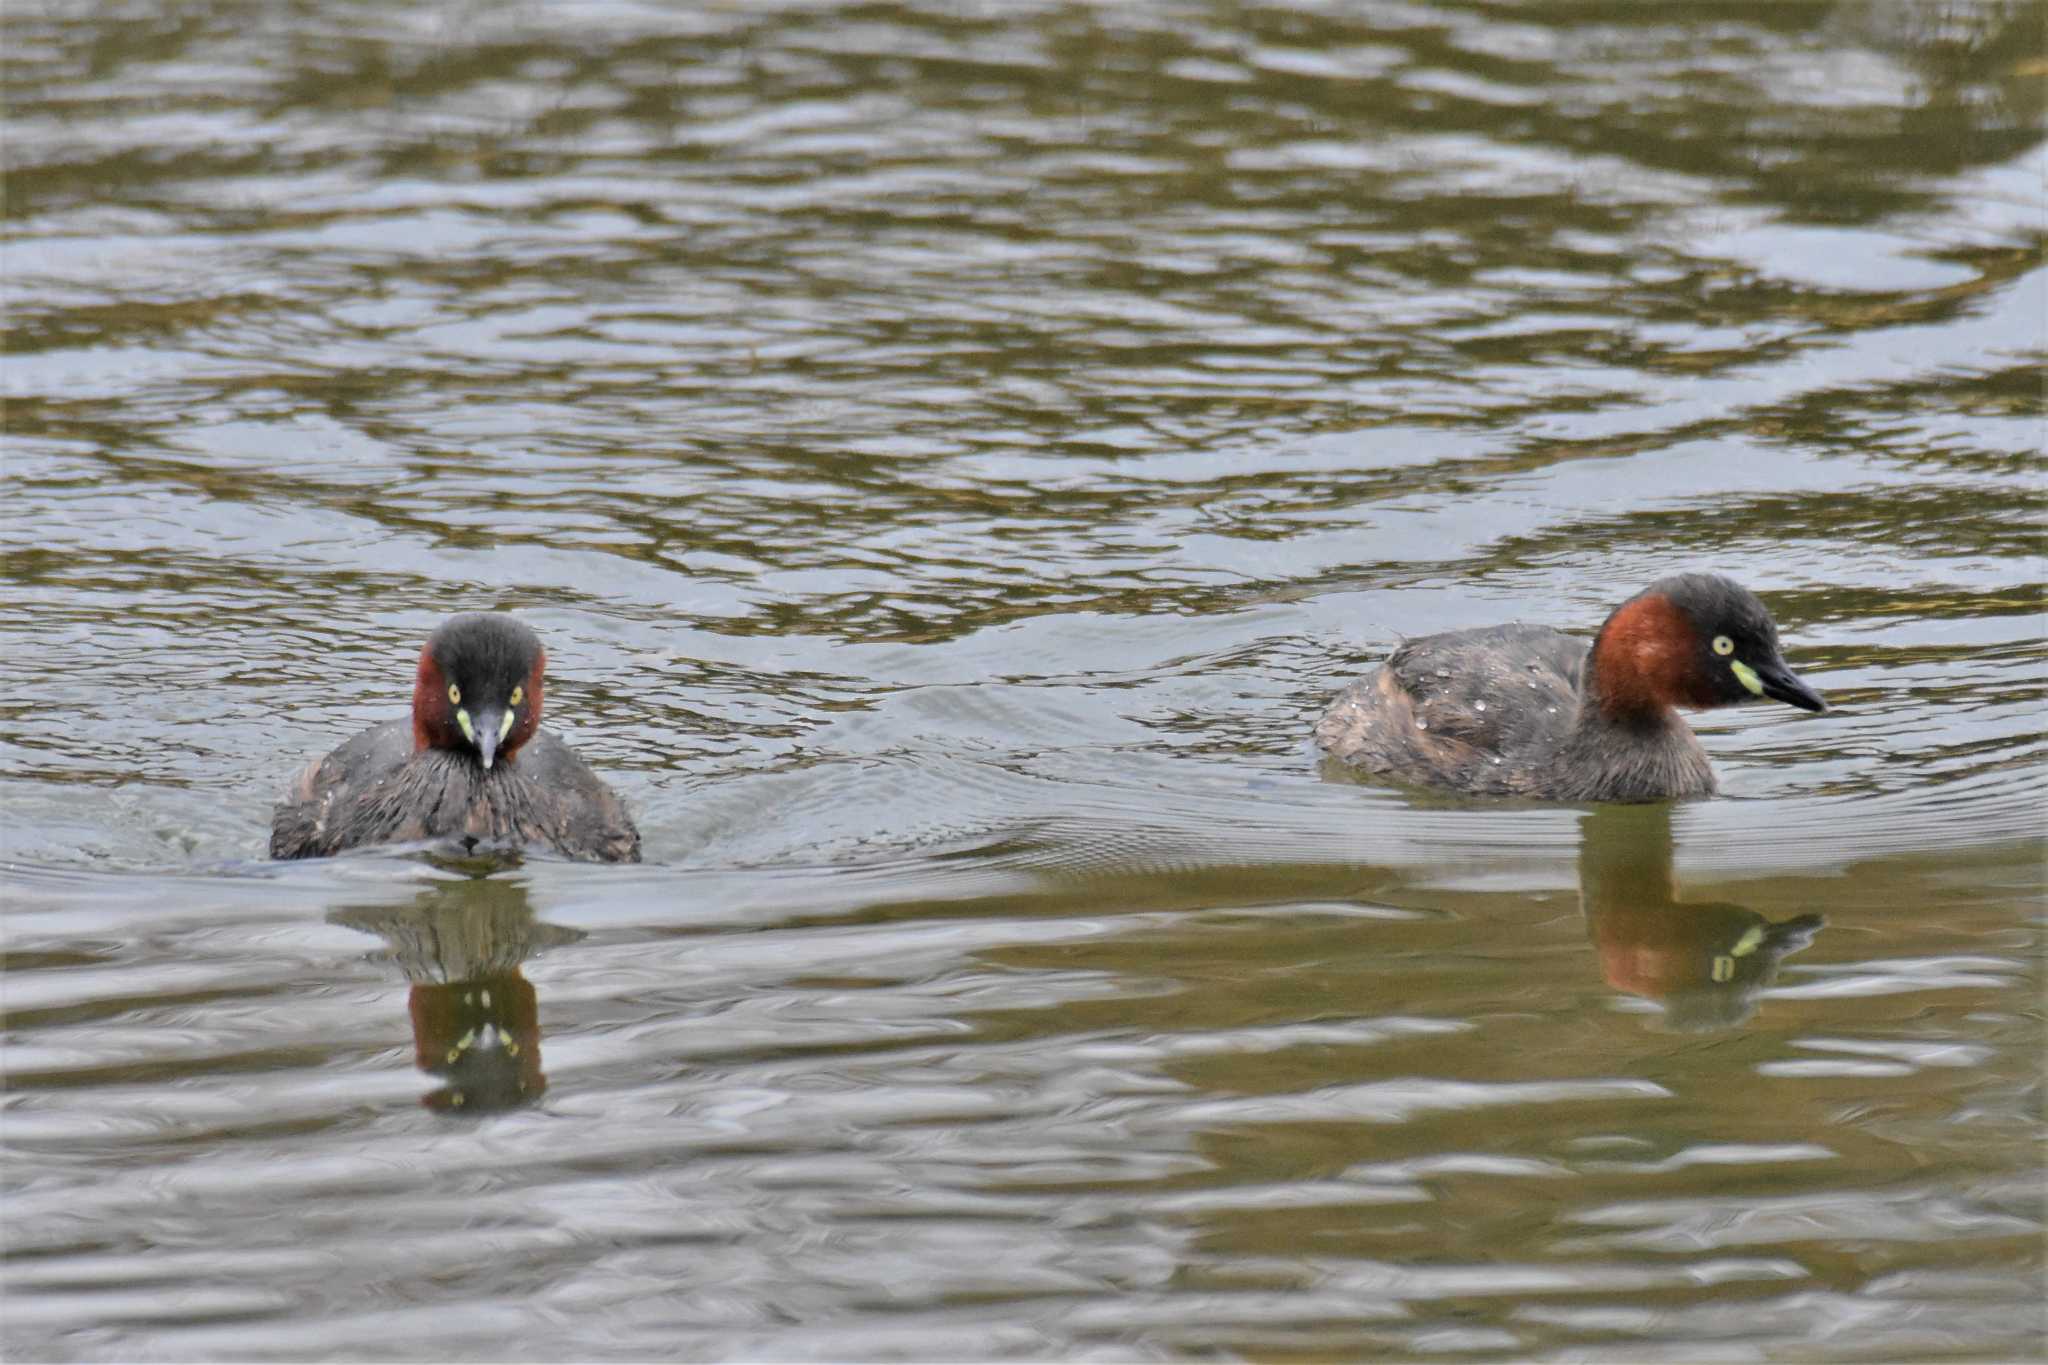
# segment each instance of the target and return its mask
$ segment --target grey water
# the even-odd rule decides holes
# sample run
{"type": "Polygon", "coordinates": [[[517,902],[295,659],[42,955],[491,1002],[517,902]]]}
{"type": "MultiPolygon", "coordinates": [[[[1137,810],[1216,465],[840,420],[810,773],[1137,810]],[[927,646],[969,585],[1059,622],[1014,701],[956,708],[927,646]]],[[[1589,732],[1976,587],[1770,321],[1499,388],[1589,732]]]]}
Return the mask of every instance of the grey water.
{"type": "Polygon", "coordinates": [[[2012,1360],[2043,1355],[2043,648],[2044,24],[2041,4],[790,4],[421,6],[7,5],[0,656],[0,1350],[9,1360],[614,1359],[2012,1360]],[[1759,706],[1695,718],[1724,789],[1713,801],[1600,810],[1463,801],[1341,779],[1307,745],[1320,706],[1406,635],[1519,618],[1583,631],[1651,578],[1699,567],[1757,589],[1830,715],[1759,706]],[[550,649],[549,722],[618,788],[642,824],[646,863],[477,862],[410,847],[285,866],[264,860],[271,803],[303,762],[406,706],[418,643],[448,613],[515,609],[550,649]]]}

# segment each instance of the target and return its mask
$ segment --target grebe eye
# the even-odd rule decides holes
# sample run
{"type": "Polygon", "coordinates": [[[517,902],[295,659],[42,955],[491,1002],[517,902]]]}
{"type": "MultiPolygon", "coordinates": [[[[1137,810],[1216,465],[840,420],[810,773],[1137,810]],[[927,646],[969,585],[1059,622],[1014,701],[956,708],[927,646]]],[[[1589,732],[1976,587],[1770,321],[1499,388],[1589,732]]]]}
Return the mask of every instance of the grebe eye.
{"type": "Polygon", "coordinates": [[[516,707],[522,704],[524,695],[523,690],[523,686],[515,686],[509,698],[509,706],[516,707]]]}
{"type": "Polygon", "coordinates": [[[451,704],[460,704],[461,700],[461,692],[459,686],[451,683],[448,687],[447,692],[448,698],[451,704]]]}
{"type": "Polygon", "coordinates": [[[1712,649],[1717,655],[1727,656],[1733,653],[1735,646],[1731,638],[1725,635],[1719,635],[1712,640],[1712,649]]]}

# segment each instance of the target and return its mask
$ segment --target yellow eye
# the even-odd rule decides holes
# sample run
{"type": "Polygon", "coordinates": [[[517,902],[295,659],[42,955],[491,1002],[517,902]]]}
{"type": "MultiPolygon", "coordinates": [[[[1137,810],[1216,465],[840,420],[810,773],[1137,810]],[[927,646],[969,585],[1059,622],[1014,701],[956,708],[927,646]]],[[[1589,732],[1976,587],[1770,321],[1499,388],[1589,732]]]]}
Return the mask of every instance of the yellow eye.
{"type": "Polygon", "coordinates": [[[523,690],[523,686],[515,686],[509,698],[509,706],[516,707],[522,704],[524,695],[523,690]]]}
{"type": "Polygon", "coordinates": [[[1733,653],[1735,646],[1731,638],[1725,635],[1719,635],[1712,640],[1712,649],[1717,655],[1727,656],[1733,653]]]}
{"type": "Polygon", "coordinates": [[[460,704],[461,700],[461,692],[459,686],[451,683],[448,687],[447,692],[448,698],[451,704],[460,704]]]}

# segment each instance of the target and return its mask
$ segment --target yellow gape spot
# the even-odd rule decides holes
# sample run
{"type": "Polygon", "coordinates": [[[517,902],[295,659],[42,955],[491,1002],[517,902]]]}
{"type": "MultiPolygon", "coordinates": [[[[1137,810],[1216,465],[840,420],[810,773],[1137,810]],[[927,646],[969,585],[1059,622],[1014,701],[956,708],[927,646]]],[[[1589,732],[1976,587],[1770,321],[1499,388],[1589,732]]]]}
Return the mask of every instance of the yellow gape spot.
{"type": "Polygon", "coordinates": [[[476,737],[474,727],[466,709],[458,709],[455,714],[458,724],[464,735],[472,744],[476,742],[476,737]]]}
{"type": "Polygon", "coordinates": [[[1744,688],[1754,695],[1762,696],[1764,691],[1762,682],[1758,675],[1751,667],[1739,660],[1730,662],[1730,669],[1744,688]]]}
{"type": "Polygon", "coordinates": [[[503,715],[499,727],[498,739],[502,741],[508,734],[514,723],[516,717],[514,712],[507,710],[503,715]]]}

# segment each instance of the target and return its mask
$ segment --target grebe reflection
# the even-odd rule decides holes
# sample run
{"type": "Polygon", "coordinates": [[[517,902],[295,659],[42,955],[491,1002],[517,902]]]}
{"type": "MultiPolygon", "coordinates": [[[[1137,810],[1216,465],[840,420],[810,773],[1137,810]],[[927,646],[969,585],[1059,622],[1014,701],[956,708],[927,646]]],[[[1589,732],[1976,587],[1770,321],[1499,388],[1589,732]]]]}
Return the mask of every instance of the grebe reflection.
{"type": "Polygon", "coordinates": [[[445,1113],[490,1113],[534,1102],[547,1087],[541,1066],[537,995],[519,965],[539,951],[583,938],[581,931],[537,921],[522,884],[485,876],[437,884],[406,905],[343,909],[329,914],[329,921],[380,936],[411,986],[408,1003],[418,1068],[445,1083],[421,1098],[426,1107],[445,1113]]]}
{"type": "Polygon", "coordinates": [[[1677,1031],[1703,1031],[1733,1027],[1755,1013],[1760,992],[1775,978],[1781,959],[1807,946],[1826,922],[1820,914],[1802,914],[1776,923],[1740,904],[1678,900],[1675,889],[1670,805],[1600,807],[1583,819],[1579,867],[1582,907],[1605,981],[1615,989],[1651,1001],[1661,1009],[1664,1024],[1677,1031]]]}

